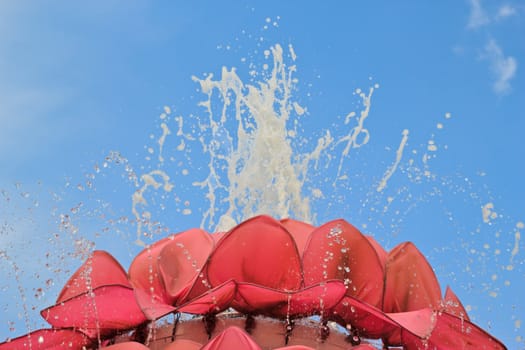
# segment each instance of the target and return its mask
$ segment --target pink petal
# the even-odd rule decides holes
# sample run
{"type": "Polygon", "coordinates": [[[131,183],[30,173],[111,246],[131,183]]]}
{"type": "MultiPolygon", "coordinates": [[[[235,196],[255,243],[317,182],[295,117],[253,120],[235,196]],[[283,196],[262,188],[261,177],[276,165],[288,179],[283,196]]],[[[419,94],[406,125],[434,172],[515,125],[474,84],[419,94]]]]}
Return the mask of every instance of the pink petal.
{"type": "Polygon", "coordinates": [[[343,220],[335,220],[319,227],[312,232],[303,255],[303,262],[305,285],[311,285],[329,279],[338,279],[345,282],[348,286],[347,295],[352,296],[375,306],[380,306],[382,300],[384,268],[378,257],[375,249],[366,237],[350,224],[343,220]]]}
{"type": "Polygon", "coordinates": [[[346,290],[343,283],[339,281],[334,280],[308,287],[299,291],[289,292],[272,289],[258,285],[246,283],[238,283],[237,290],[238,294],[232,306],[237,310],[245,313],[256,314],[263,314],[280,318],[315,315],[332,308],[341,300],[346,290]]]}
{"type": "Polygon", "coordinates": [[[212,285],[216,286],[230,279],[240,282],[247,282],[281,290],[298,290],[302,285],[301,263],[295,242],[290,234],[279,222],[268,216],[259,216],[241,223],[224,236],[218,243],[208,262],[207,269],[208,279],[212,285]]]}
{"type": "Polygon", "coordinates": [[[262,350],[252,339],[249,335],[239,328],[233,326],[226,329],[218,335],[212,339],[209,343],[204,346],[201,350],[232,350],[236,349],[243,350],[262,350]]]}
{"type": "Polygon", "coordinates": [[[82,294],[101,285],[114,284],[129,285],[128,279],[125,271],[112,255],[104,251],[97,250],[93,252],[91,256],[84,263],[72,276],[65,285],[57,299],[57,304],[72,297],[82,294]]]}
{"type": "Polygon", "coordinates": [[[295,242],[298,249],[299,255],[302,256],[307,242],[309,237],[310,233],[315,230],[315,227],[309,224],[289,218],[280,220],[280,222],[283,226],[293,237],[295,242]]]}
{"type": "Polygon", "coordinates": [[[134,292],[131,287],[119,285],[110,285],[97,287],[90,292],[85,293],[62,302],[46,309],[42,310],[41,315],[53,326],[57,328],[68,328],[72,327],[84,330],[86,334],[93,337],[98,333],[102,335],[110,334],[115,330],[122,330],[131,328],[143,323],[146,319],[135,299],[134,292]]]}
{"type": "Polygon", "coordinates": [[[122,342],[124,343],[120,343],[105,347],[101,349],[108,350],[149,350],[149,348],[142,344],[135,342],[122,342]]]}
{"type": "Polygon", "coordinates": [[[448,285],[447,287],[444,299],[444,311],[461,318],[463,318],[468,321],[470,320],[466,311],[459,299],[456,295],[451,289],[448,285]]]}
{"type": "Polygon", "coordinates": [[[230,280],[210,290],[206,293],[197,298],[191,300],[177,309],[178,311],[186,313],[196,314],[200,314],[202,315],[210,313],[217,313],[222,311],[229,307],[235,295],[236,285],[234,281],[230,280]]]}
{"type": "Polygon", "coordinates": [[[78,331],[67,329],[41,329],[3,343],[0,343],[0,350],[23,350],[27,349],[40,350],[80,349],[84,346],[88,346],[92,341],[84,334],[78,331]]]}
{"type": "Polygon", "coordinates": [[[411,242],[405,242],[394,248],[389,254],[386,266],[385,281],[385,288],[383,304],[383,311],[393,313],[411,311],[427,308],[437,309],[441,301],[441,296],[440,287],[433,270],[425,258],[411,242]]]}

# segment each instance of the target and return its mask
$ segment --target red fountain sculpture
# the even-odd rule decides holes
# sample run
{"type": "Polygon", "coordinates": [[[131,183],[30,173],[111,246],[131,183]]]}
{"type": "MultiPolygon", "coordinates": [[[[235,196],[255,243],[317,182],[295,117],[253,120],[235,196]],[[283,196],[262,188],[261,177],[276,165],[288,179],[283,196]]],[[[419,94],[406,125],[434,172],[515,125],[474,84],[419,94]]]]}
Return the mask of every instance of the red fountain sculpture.
{"type": "Polygon", "coordinates": [[[398,347],[405,349],[506,349],[502,343],[471,322],[464,308],[453,292],[448,287],[444,297],[431,266],[412,243],[404,242],[387,253],[371,236],[365,236],[345,220],[335,220],[318,227],[290,219],[276,220],[267,216],[258,216],[241,223],[228,232],[211,234],[199,229],[188,230],[162,239],[142,251],[133,261],[127,273],[109,253],[96,250],[67,282],[54,305],[40,312],[52,328],[38,330],[0,344],[0,350],[37,349],[87,349],[128,350],[161,349],[171,350],[186,349],[224,350],[229,349],[376,349],[381,339],[383,348],[398,347]],[[170,323],[159,320],[172,314],[170,323]]]}

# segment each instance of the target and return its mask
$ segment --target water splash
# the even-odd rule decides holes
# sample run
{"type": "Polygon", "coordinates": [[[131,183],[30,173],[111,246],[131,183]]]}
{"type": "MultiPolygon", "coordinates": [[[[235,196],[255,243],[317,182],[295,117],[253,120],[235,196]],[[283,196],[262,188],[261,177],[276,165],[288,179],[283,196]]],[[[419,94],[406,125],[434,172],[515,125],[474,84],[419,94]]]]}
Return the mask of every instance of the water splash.
{"type": "Polygon", "coordinates": [[[297,80],[294,76],[297,69],[294,63],[296,56],[292,46],[288,46],[288,56],[293,64],[285,64],[283,48],[277,44],[264,51],[265,59],[272,59],[272,66],[263,65],[262,75],[252,74],[252,81],[245,83],[234,68],[222,68],[221,78],[215,79],[213,74],[207,74],[204,78],[192,77],[206,98],[198,104],[205,109],[205,116],[194,119],[178,117],[174,120],[178,123],[178,150],[185,150],[193,140],[197,139],[207,159],[207,177],[199,181],[194,181],[193,185],[204,190],[209,206],[203,211],[201,227],[224,231],[241,221],[255,215],[263,213],[279,217],[291,217],[308,222],[315,222],[315,216],[311,209],[311,200],[323,196],[320,188],[313,188],[311,194],[304,191],[311,172],[317,173],[320,158],[339,145],[344,145],[335,181],[343,170],[343,161],[348,156],[351,149],[361,147],[368,142],[370,135],[363,123],[369,114],[372,95],[377,84],[366,94],[358,88],[356,92],[362,100],[364,107],[357,118],[354,111],[347,115],[345,122],[350,131],[338,140],[334,139],[329,130],[312,142],[299,133],[300,122],[307,110],[294,99],[293,94],[297,80]],[[198,135],[190,136],[182,131],[183,120],[192,126],[192,121],[198,125],[198,135]],[[298,149],[300,144],[315,145],[308,150],[299,153],[298,149]]]}

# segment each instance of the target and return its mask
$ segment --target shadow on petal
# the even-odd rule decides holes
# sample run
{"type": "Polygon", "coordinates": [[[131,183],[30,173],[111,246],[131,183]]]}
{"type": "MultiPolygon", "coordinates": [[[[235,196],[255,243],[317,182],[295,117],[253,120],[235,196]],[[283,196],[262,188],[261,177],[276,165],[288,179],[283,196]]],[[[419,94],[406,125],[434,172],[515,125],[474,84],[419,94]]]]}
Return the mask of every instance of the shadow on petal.
{"type": "Polygon", "coordinates": [[[346,290],[345,286],[341,281],[331,280],[297,291],[291,292],[273,289],[258,285],[247,283],[238,283],[237,290],[237,295],[233,305],[235,309],[247,314],[260,314],[284,319],[288,317],[304,317],[316,314],[320,314],[334,307],[342,298],[346,290]]]}
{"type": "Polygon", "coordinates": [[[164,246],[160,252],[158,258],[158,266],[165,289],[173,305],[178,305],[184,302],[184,298],[188,293],[194,282],[208,258],[214,246],[214,241],[211,235],[200,229],[194,229],[182,232],[173,236],[173,240],[164,246]]]}
{"type": "Polygon", "coordinates": [[[234,281],[230,280],[212,289],[198,297],[189,301],[185,304],[177,308],[177,311],[186,313],[203,315],[211,313],[214,314],[222,311],[229,307],[235,295],[236,289],[236,285],[234,281]]]}
{"type": "Polygon", "coordinates": [[[186,303],[188,294],[194,285],[202,268],[214,246],[213,238],[203,230],[193,229],[164,238],[145,249],[133,260],[129,270],[129,278],[135,289],[137,300],[149,320],[157,319],[176,309],[171,306],[186,303]]]}

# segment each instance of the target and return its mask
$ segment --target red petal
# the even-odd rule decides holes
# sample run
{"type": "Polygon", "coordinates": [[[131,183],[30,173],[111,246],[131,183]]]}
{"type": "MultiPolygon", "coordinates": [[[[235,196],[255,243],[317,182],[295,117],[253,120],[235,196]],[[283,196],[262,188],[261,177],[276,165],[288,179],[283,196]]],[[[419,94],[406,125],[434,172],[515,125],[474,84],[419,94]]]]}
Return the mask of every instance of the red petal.
{"type": "Polygon", "coordinates": [[[141,292],[136,294],[139,302],[145,309],[154,310],[150,313],[150,317],[157,314],[150,304],[169,305],[180,303],[182,298],[187,294],[190,289],[213,247],[213,239],[204,231],[197,229],[191,229],[165,238],[155,243],[141,252],[133,261],[129,270],[129,278],[136,290],[141,292]]]}
{"type": "Polygon", "coordinates": [[[301,286],[302,279],[301,272],[301,264],[296,245],[291,235],[279,222],[268,216],[260,216],[248,220],[235,227],[220,240],[208,263],[207,270],[209,280],[212,285],[216,286],[228,280],[233,279],[238,282],[247,282],[261,285],[271,288],[282,290],[298,290],[301,286]]]}
{"type": "Polygon", "coordinates": [[[352,296],[375,306],[379,306],[382,298],[384,269],[374,248],[366,237],[350,224],[343,220],[335,220],[317,228],[311,235],[303,256],[303,262],[305,285],[311,285],[329,279],[338,279],[345,282],[348,286],[347,295],[352,296]]]}
{"type": "Polygon", "coordinates": [[[469,349],[506,349],[506,347],[498,340],[477,326],[464,319],[443,312],[438,314],[437,323],[428,342],[430,344],[434,344],[440,348],[469,349]]]}
{"type": "Polygon", "coordinates": [[[283,291],[269,288],[262,286],[249,283],[237,283],[237,294],[233,303],[233,308],[243,313],[250,314],[263,314],[267,315],[271,314],[276,307],[286,305],[291,294],[283,291]]]}
{"type": "Polygon", "coordinates": [[[90,344],[91,340],[84,334],[78,331],[66,329],[41,329],[3,343],[0,343],[0,350],[23,350],[27,349],[40,350],[79,349],[90,344]]]}
{"type": "Polygon", "coordinates": [[[84,330],[89,336],[93,336],[99,333],[103,335],[112,333],[115,330],[129,329],[142,323],[146,320],[145,316],[136,302],[133,289],[130,287],[118,285],[109,285],[96,288],[91,291],[64,301],[49,308],[43,310],[41,314],[51,325],[57,328],[67,328],[72,327],[84,330]]]}
{"type": "Polygon", "coordinates": [[[333,310],[332,318],[344,326],[348,324],[352,326],[352,328],[357,329],[362,336],[375,339],[387,337],[391,334],[400,330],[400,326],[383,313],[381,310],[375,307],[350,296],[346,296],[342,300],[333,310]]]}
{"type": "Polygon", "coordinates": [[[213,232],[215,233],[211,233],[210,235],[213,240],[215,244],[217,244],[227,232],[213,232]]]}
{"type": "Polygon", "coordinates": [[[399,332],[395,332],[386,338],[389,345],[401,345],[403,342],[403,338],[406,337],[407,332],[411,333],[410,337],[414,336],[420,339],[427,339],[434,329],[436,321],[435,313],[432,309],[427,308],[419,310],[407,312],[386,314],[387,316],[400,325],[403,329],[399,332]]]}
{"type": "Polygon", "coordinates": [[[482,329],[466,320],[444,312],[435,312],[436,324],[429,339],[425,341],[408,332],[403,334],[403,341],[407,349],[433,348],[438,349],[458,349],[471,350],[484,349],[503,350],[507,348],[498,340],[490,335],[482,329]]]}
{"type": "Polygon", "coordinates": [[[142,311],[148,320],[155,320],[164,316],[176,310],[176,308],[171,305],[165,303],[165,301],[158,298],[158,297],[140,289],[135,289],[135,296],[138,303],[142,311]]]}
{"type": "Polygon", "coordinates": [[[372,236],[366,235],[366,238],[370,243],[376,252],[378,256],[381,265],[385,266],[387,261],[388,255],[386,251],[372,236]]]}
{"type": "Polygon", "coordinates": [[[315,314],[320,314],[327,310],[331,309],[338,303],[339,303],[345,294],[346,290],[344,285],[341,281],[334,280],[328,281],[313,286],[310,286],[298,292],[292,293],[290,300],[290,307],[286,306],[282,306],[278,313],[284,318],[289,313],[292,315],[298,315],[307,316],[315,314]]]}
{"type": "Polygon", "coordinates": [[[142,344],[135,342],[122,342],[124,343],[120,343],[112,345],[107,347],[103,347],[102,349],[107,350],[149,350],[149,348],[142,344]]]}
{"type": "Polygon", "coordinates": [[[323,310],[328,310],[332,308],[341,300],[346,290],[342,282],[332,280],[294,292],[288,292],[267,288],[263,286],[246,283],[238,283],[237,291],[238,295],[232,306],[237,310],[245,313],[256,314],[262,314],[282,318],[289,316],[298,317],[309,316],[315,314],[321,314],[323,310]]]}
{"type": "Polygon", "coordinates": [[[189,340],[183,339],[179,339],[165,346],[162,350],[198,350],[202,348],[202,344],[189,340]]]}
{"type": "Polygon", "coordinates": [[[444,299],[444,311],[461,318],[463,318],[468,321],[470,320],[466,311],[459,299],[456,295],[451,289],[448,285],[447,287],[444,299]]]}
{"type": "Polygon", "coordinates": [[[405,242],[394,248],[389,254],[386,266],[384,299],[383,304],[383,311],[393,313],[411,311],[427,308],[437,309],[441,301],[441,296],[440,287],[433,270],[425,258],[411,242],[405,242]]]}
{"type": "Polygon", "coordinates": [[[164,246],[159,255],[158,262],[160,273],[162,277],[167,294],[175,301],[172,303],[176,305],[182,302],[202,268],[213,248],[214,242],[211,236],[203,230],[197,229],[192,229],[173,236],[173,241],[164,246]]]}
{"type": "Polygon", "coordinates": [[[143,299],[148,300],[153,300],[165,304],[171,304],[173,300],[169,298],[165,290],[164,284],[160,276],[160,273],[157,261],[162,250],[165,246],[173,242],[175,235],[173,235],[156,242],[139,253],[132,262],[128,271],[129,279],[134,288],[143,292],[138,299],[141,304],[143,299]]]}
{"type": "MultiPolygon", "coordinates": [[[[307,346],[299,345],[291,345],[293,346],[288,346],[276,348],[273,349],[275,350],[314,350],[316,349],[307,346]]],[[[348,349],[355,350],[376,350],[376,348],[370,345],[366,344],[360,344],[362,345],[352,346],[348,345],[348,349]]]]}
{"type": "Polygon", "coordinates": [[[218,335],[212,339],[209,343],[204,346],[201,350],[231,350],[235,349],[244,350],[262,350],[252,339],[249,335],[239,328],[233,326],[226,329],[218,335]]]}
{"type": "Polygon", "coordinates": [[[280,222],[284,228],[288,230],[293,237],[296,243],[297,248],[300,256],[302,256],[308,239],[311,232],[314,231],[315,227],[307,223],[288,218],[280,220],[280,222]]]}
{"type": "Polygon", "coordinates": [[[236,285],[234,281],[230,280],[221,285],[218,286],[197,298],[191,300],[177,309],[178,311],[186,313],[196,314],[200,314],[202,315],[210,313],[217,313],[222,311],[229,307],[235,295],[236,285]]]}
{"type": "Polygon", "coordinates": [[[129,285],[128,279],[125,271],[112,255],[106,252],[97,250],[93,252],[91,256],[84,263],[72,276],[65,285],[57,299],[57,303],[70,298],[84,293],[101,285],[114,284],[129,285]]]}

